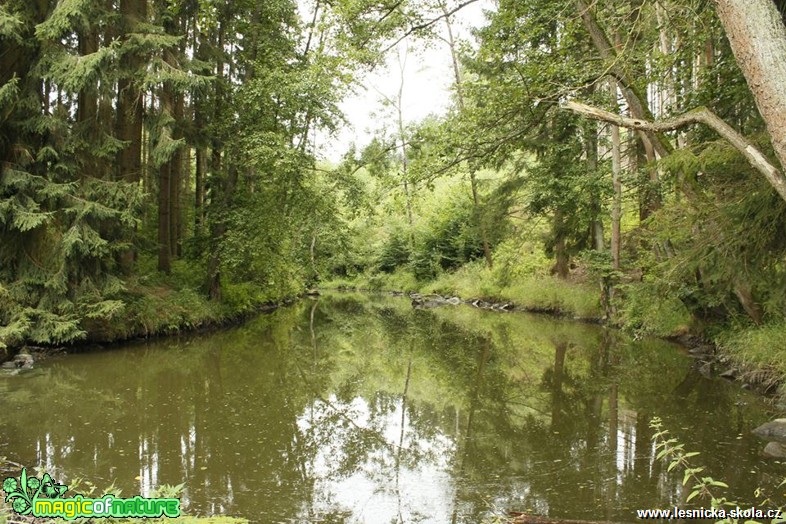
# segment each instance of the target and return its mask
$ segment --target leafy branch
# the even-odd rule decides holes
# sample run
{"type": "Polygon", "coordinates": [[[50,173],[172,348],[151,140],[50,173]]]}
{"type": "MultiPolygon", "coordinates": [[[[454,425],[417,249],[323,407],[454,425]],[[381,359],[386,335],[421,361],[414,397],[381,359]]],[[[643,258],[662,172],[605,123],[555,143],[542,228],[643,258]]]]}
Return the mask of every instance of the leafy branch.
{"type": "MultiPolygon", "coordinates": [[[[707,476],[702,476],[703,467],[696,466],[689,460],[698,455],[698,452],[686,452],[683,444],[679,443],[677,439],[670,436],[669,432],[663,428],[662,419],[655,417],[649,424],[651,428],[655,430],[653,437],[657,452],[656,459],[668,461],[667,471],[671,472],[680,467],[683,472],[683,487],[692,482],[691,491],[685,500],[685,504],[698,497],[710,500],[712,509],[736,508],[740,506],[739,502],[729,500],[717,491],[730,488],[727,484],[707,476]]],[[[774,504],[773,500],[765,496],[761,488],[756,488],[755,495],[758,500],[756,506],[774,504]]],[[[736,524],[740,520],[730,515],[718,522],[736,524]]],[[[771,520],[771,524],[778,524],[786,522],[786,518],[781,517],[771,520]]],[[[745,524],[755,524],[759,521],[751,520],[745,520],[745,524]]],[[[778,489],[786,485],[786,479],[778,485],[778,489]]],[[[724,511],[727,516],[728,511],[724,511]]]]}

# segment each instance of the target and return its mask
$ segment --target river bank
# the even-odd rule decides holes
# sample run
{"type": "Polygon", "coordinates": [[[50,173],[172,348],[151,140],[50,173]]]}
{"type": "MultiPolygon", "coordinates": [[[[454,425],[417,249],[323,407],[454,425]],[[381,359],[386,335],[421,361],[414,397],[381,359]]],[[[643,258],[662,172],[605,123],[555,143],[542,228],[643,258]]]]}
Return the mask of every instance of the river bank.
{"type": "Polygon", "coordinates": [[[740,323],[705,325],[695,322],[681,303],[674,298],[654,295],[645,285],[627,281],[622,285],[613,306],[613,315],[610,319],[601,304],[601,289],[587,275],[579,272],[567,281],[542,274],[527,276],[507,285],[502,285],[487,272],[469,266],[454,273],[447,273],[432,281],[419,282],[404,272],[387,274],[361,275],[351,279],[335,279],[323,284],[324,288],[393,293],[425,301],[417,307],[432,307],[455,298],[459,302],[490,310],[537,313],[618,328],[638,338],[653,337],[672,341],[685,346],[696,361],[696,368],[705,376],[716,376],[739,381],[743,386],[780,399],[784,397],[783,386],[786,382],[786,326],[777,322],[758,326],[740,323]]]}
{"type": "Polygon", "coordinates": [[[120,312],[108,318],[84,318],[79,320],[83,335],[80,339],[64,344],[53,343],[49,344],[26,340],[0,347],[0,364],[9,370],[12,361],[20,369],[29,365],[29,359],[23,355],[32,355],[36,361],[50,354],[66,350],[90,347],[106,347],[134,340],[171,336],[189,333],[203,333],[239,324],[258,314],[271,311],[281,306],[293,303],[299,296],[291,295],[273,298],[269,295],[247,289],[243,286],[230,286],[222,301],[211,301],[201,293],[191,288],[159,285],[154,287],[135,286],[122,296],[124,305],[120,312]]]}

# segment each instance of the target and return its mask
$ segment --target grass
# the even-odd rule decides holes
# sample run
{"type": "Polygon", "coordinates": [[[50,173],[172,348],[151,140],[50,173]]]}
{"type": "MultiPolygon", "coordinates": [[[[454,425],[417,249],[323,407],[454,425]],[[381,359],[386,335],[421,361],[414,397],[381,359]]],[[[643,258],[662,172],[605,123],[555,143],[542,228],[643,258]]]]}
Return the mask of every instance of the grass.
{"type": "Polygon", "coordinates": [[[538,311],[546,311],[581,318],[598,319],[604,315],[600,305],[600,292],[598,287],[587,283],[565,281],[543,274],[532,274],[513,279],[510,284],[502,284],[496,270],[490,270],[481,263],[470,263],[456,271],[439,275],[435,280],[427,282],[419,282],[411,273],[401,268],[394,273],[388,274],[383,273],[363,274],[351,279],[335,279],[321,283],[324,288],[353,288],[376,291],[397,291],[456,296],[466,299],[481,299],[500,302],[511,302],[523,309],[538,311]]]}
{"type": "Polygon", "coordinates": [[[716,337],[715,341],[720,353],[734,362],[741,372],[744,380],[758,384],[767,389],[780,384],[780,396],[786,395],[782,381],[786,374],[786,321],[780,320],[759,326],[731,327],[722,332],[716,337]]]}

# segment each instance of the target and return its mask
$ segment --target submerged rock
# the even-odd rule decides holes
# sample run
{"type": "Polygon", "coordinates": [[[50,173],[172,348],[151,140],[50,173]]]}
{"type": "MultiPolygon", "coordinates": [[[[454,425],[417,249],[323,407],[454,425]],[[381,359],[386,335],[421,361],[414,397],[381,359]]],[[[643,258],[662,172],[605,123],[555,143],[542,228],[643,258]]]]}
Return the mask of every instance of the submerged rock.
{"type": "Polygon", "coordinates": [[[13,370],[23,369],[26,370],[32,369],[34,365],[34,361],[33,356],[26,352],[22,352],[14,356],[12,360],[5,362],[0,365],[0,369],[13,370]]]}
{"type": "Polygon", "coordinates": [[[786,443],[786,418],[779,418],[761,425],[752,431],[755,435],[763,439],[782,443],[786,443]]]}

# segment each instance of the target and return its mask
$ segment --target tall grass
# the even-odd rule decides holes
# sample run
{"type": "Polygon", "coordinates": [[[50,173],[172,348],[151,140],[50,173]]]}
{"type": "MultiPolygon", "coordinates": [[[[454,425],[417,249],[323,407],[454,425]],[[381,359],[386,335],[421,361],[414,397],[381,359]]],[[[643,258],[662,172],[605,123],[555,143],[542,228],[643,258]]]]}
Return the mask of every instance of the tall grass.
{"type": "Polygon", "coordinates": [[[575,317],[596,319],[602,317],[603,313],[600,304],[600,289],[592,284],[563,281],[544,274],[527,275],[512,279],[510,284],[501,283],[497,270],[490,270],[481,262],[474,262],[461,267],[458,271],[442,273],[435,280],[428,282],[418,282],[411,273],[402,268],[393,273],[362,274],[352,279],[334,279],[321,284],[326,288],[346,287],[376,291],[397,291],[456,296],[466,299],[476,299],[510,302],[523,309],[548,311],[575,317]]]}
{"type": "Polygon", "coordinates": [[[747,381],[761,384],[767,387],[780,384],[780,394],[785,395],[783,380],[786,375],[786,321],[779,320],[760,326],[733,327],[724,331],[717,336],[715,341],[721,353],[731,359],[740,370],[747,381]]]}

